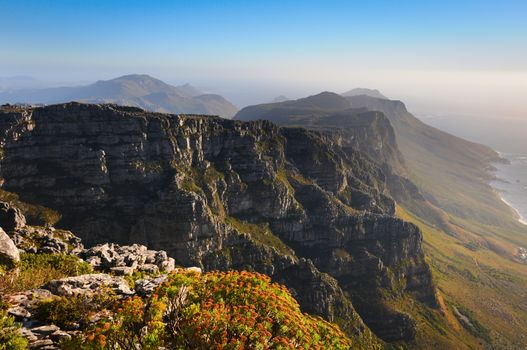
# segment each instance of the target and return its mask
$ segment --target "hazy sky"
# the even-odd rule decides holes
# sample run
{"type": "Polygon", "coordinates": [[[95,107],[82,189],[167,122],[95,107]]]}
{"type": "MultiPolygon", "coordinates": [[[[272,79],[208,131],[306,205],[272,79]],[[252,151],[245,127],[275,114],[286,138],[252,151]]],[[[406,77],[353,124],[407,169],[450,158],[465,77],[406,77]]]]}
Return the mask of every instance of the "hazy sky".
{"type": "Polygon", "coordinates": [[[358,86],[377,88],[390,97],[404,100],[416,111],[436,113],[462,113],[527,117],[527,47],[527,1],[498,0],[412,1],[220,1],[146,1],[0,0],[0,76],[27,75],[48,81],[63,82],[89,82],[131,73],[146,73],[172,83],[190,82],[203,88],[222,93],[239,105],[265,101],[281,94],[294,97],[325,90],[341,92],[358,86]]]}

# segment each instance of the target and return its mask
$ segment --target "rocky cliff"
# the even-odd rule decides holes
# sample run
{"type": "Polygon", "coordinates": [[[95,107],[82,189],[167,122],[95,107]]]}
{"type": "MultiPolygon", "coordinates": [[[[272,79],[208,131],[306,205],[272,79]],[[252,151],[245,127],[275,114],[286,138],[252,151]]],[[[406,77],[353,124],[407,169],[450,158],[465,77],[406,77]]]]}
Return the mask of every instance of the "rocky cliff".
{"type": "MultiPolygon", "coordinates": [[[[77,232],[88,246],[110,241],[122,244],[143,243],[154,249],[163,249],[180,264],[200,266],[205,269],[240,269],[262,272],[287,285],[304,310],[337,322],[350,334],[364,334],[368,326],[380,337],[388,341],[411,339],[415,331],[414,323],[409,316],[391,309],[383,302],[387,290],[392,295],[408,293],[418,300],[434,306],[436,302],[429,269],[425,262],[421,248],[422,236],[416,226],[394,218],[395,205],[386,188],[386,170],[360,147],[338,141],[338,135],[330,130],[310,131],[298,128],[282,128],[266,121],[244,122],[204,116],[149,113],[137,108],[70,103],[46,107],[21,109],[5,106],[0,113],[0,131],[2,195],[30,204],[37,208],[48,208],[62,215],[56,225],[77,232]]],[[[43,218],[27,211],[28,222],[35,223],[43,218]]]]}

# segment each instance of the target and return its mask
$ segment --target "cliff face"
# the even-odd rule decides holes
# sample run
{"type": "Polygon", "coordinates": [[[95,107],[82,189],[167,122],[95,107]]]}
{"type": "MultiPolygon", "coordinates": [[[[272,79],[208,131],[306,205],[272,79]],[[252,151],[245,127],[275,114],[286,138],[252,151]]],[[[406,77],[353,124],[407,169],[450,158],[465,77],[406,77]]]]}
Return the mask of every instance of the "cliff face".
{"type": "Polygon", "coordinates": [[[377,163],[385,163],[397,167],[401,167],[404,161],[396,143],[394,130],[387,117],[382,113],[375,110],[368,110],[364,108],[351,108],[352,104],[346,98],[332,92],[324,92],[319,94],[296,100],[250,106],[243,108],[235,115],[234,119],[247,121],[256,120],[268,120],[281,125],[306,128],[323,132],[331,139],[340,144],[345,149],[359,150],[373,159],[377,163]]]}
{"type": "Polygon", "coordinates": [[[75,230],[87,245],[110,241],[121,243],[143,243],[155,249],[164,249],[181,264],[201,266],[206,269],[245,269],[259,271],[288,286],[305,311],[315,313],[340,324],[349,333],[368,334],[362,320],[380,337],[386,340],[410,339],[415,331],[412,320],[407,316],[389,309],[382,302],[382,292],[407,293],[434,306],[435,298],[430,273],[421,249],[422,237],[417,227],[393,217],[395,205],[387,194],[385,170],[352,144],[340,142],[338,133],[329,130],[315,131],[292,128],[281,128],[267,121],[245,122],[202,116],[187,116],[149,113],[139,109],[104,105],[87,105],[71,103],[34,109],[4,108],[0,114],[1,155],[0,170],[4,190],[18,194],[23,201],[48,207],[63,215],[57,226],[75,230]]]}

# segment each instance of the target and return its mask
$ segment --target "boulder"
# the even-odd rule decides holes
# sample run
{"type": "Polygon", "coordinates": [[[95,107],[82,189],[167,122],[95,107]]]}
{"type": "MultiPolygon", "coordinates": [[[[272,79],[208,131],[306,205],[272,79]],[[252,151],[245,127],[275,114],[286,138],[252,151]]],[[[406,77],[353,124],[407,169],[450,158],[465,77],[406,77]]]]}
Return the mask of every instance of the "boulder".
{"type": "Polygon", "coordinates": [[[55,347],[53,342],[51,339],[45,338],[46,339],[41,339],[31,342],[30,341],[29,347],[30,345],[30,349],[57,349],[57,347],[55,347]]]}
{"type": "Polygon", "coordinates": [[[186,271],[192,272],[200,274],[202,273],[202,269],[199,267],[191,266],[193,267],[189,267],[185,268],[185,272],[186,271]]]}
{"type": "Polygon", "coordinates": [[[21,327],[18,332],[30,342],[33,342],[38,340],[38,338],[30,329],[23,327],[21,327]]]}
{"type": "Polygon", "coordinates": [[[68,340],[72,338],[72,336],[67,332],[60,330],[58,330],[50,334],[50,338],[54,341],[56,342],[60,342],[61,340],[66,339],[68,340]]]}
{"type": "Polygon", "coordinates": [[[45,326],[41,326],[33,328],[30,330],[34,333],[44,335],[48,335],[60,330],[60,328],[54,325],[43,325],[45,326]]]}
{"type": "Polygon", "coordinates": [[[0,265],[4,265],[9,268],[13,268],[17,266],[20,260],[20,257],[18,249],[14,243],[11,239],[1,227],[0,229],[0,265]]]}
{"type": "Polygon", "coordinates": [[[158,286],[166,280],[168,276],[165,274],[154,278],[148,277],[135,281],[135,290],[138,295],[142,296],[146,296],[151,295],[158,286]]]}
{"type": "Polygon", "coordinates": [[[26,218],[18,208],[12,207],[9,203],[5,202],[0,202],[0,227],[4,229],[5,231],[9,232],[19,228],[25,227],[26,223],[26,218]]]}
{"type": "Polygon", "coordinates": [[[145,272],[149,274],[157,273],[159,270],[158,266],[153,264],[144,264],[139,267],[139,271],[145,272]]]}

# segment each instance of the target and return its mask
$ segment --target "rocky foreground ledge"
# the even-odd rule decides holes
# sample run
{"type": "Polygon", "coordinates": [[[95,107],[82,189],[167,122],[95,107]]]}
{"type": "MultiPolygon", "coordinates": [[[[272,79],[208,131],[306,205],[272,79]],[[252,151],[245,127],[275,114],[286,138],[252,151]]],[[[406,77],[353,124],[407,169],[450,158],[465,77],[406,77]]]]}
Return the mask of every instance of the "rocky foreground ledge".
{"type": "MultiPolygon", "coordinates": [[[[126,246],[114,244],[100,244],[85,250],[79,238],[69,231],[56,229],[52,227],[39,227],[26,225],[26,219],[20,210],[5,202],[0,202],[0,265],[6,267],[4,273],[11,274],[15,278],[21,259],[21,254],[38,254],[71,255],[92,268],[92,273],[51,280],[38,288],[0,296],[3,304],[8,306],[7,313],[23,326],[17,331],[28,340],[30,349],[59,349],[58,344],[65,339],[71,339],[82,333],[80,324],[72,324],[65,328],[52,324],[41,323],[36,314],[38,306],[41,302],[59,297],[92,298],[102,291],[110,294],[117,299],[128,298],[135,295],[148,296],[166,279],[169,273],[188,272],[201,273],[201,269],[197,267],[182,268],[175,266],[175,260],[167,255],[165,251],[149,250],[146,246],[137,244],[126,246]]],[[[90,321],[96,323],[103,315],[94,314],[90,316],[90,321]]]]}
{"type": "Polygon", "coordinates": [[[202,274],[199,267],[175,267],[175,261],[164,251],[149,250],[145,245],[130,245],[102,244],[86,249],[72,232],[48,227],[27,226],[22,212],[0,201],[0,220],[9,233],[0,228],[0,349],[162,349],[257,348],[263,345],[270,348],[309,348],[348,349],[354,347],[365,349],[380,349],[381,343],[370,333],[359,341],[350,339],[336,325],[301,312],[299,305],[286,288],[272,282],[268,276],[247,272],[210,272],[202,274]],[[27,283],[27,278],[40,278],[47,273],[46,280],[35,288],[21,289],[12,282],[27,283]],[[67,271],[72,275],[61,278],[47,278],[54,273],[67,271]],[[28,275],[28,268],[35,276],[28,275]],[[19,290],[9,292],[10,287],[19,290]]]}

